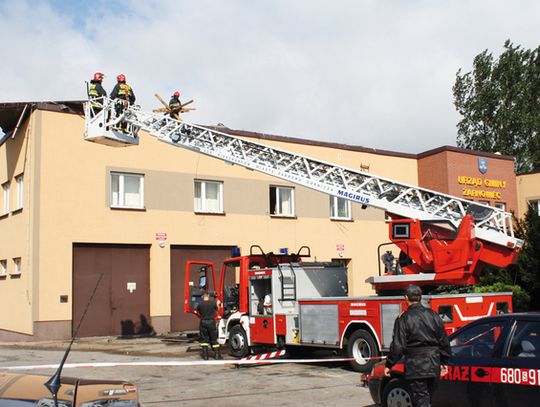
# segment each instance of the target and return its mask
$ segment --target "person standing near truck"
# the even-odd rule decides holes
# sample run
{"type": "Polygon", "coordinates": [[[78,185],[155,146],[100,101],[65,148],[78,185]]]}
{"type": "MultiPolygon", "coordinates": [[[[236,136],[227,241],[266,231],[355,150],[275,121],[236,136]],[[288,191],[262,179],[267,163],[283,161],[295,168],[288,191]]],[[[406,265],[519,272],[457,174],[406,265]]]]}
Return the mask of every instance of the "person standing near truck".
{"type": "Polygon", "coordinates": [[[215,297],[211,297],[209,293],[205,292],[202,297],[202,301],[197,305],[196,310],[199,314],[200,320],[199,332],[200,336],[201,356],[204,360],[208,360],[209,356],[209,347],[213,349],[215,359],[222,359],[220,351],[220,346],[217,340],[217,330],[215,318],[218,312],[219,300],[215,299],[215,297]]]}
{"type": "Polygon", "coordinates": [[[391,369],[404,355],[405,359],[405,377],[408,381],[411,390],[413,407],[430,407],[432,395],[438,378],[447,373],[447,362],[451,355],[451,348],[441,319],[433,310],[426,308],[420,303],[422,295],[420,287],[410,284],[405,291],[405,299],[409,308],[397,318],[394,325],[393,338],[386,361],[385,376],[390,376],[391,369]]]}

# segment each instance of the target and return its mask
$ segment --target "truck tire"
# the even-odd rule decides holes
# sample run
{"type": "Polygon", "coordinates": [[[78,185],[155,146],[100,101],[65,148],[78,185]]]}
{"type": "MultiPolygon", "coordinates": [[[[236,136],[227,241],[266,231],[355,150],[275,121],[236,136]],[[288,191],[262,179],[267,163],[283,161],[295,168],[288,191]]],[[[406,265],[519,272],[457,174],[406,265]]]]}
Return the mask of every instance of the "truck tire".
{"type": "Polygon", "coordinates": [[[357,329],[349,338],[347,344],[347,356],[355,359],[350,362],[353,369],[358,372],[365,373],[369,373],[372,367],[378,360],[372,358],[379,356],[379,351],[375,341],[370,333],[369,333],[363,329],[357,329]]]}
{"type": "Polygon", "coordinates": [[[411,393],[410,389],[404,379],[391,379],[384,388],[381,400],[381,407],[413,407],[411,393]]]}
{"type": "Polygon", "coordinates": [[[239,358],[246,357],[249,353],[249,347],[246,333],[240,324],[239,324],[232,327],[229,334],[229,346],[232,356],[239,358]]]}

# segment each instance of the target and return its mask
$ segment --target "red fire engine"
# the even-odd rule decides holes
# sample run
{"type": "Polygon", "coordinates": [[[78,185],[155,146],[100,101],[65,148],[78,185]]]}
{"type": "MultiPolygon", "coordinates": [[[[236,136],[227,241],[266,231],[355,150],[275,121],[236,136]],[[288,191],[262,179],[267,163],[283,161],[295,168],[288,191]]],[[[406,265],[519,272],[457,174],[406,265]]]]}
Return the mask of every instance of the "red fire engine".
{"type": "MultiPolygon", "coordinates": [[[[348,297],[346,267],[339,263],[303,262],[302,257],[311,257],[309,248],[303,246],[297,254],[282,254],[266,253],[258,246],[252,246],[249,255],[230,258],[223,263],[218,277],[215,264],[202,261],[188,261],[186,267],[184,312],[193,312],[205,291],[215,291],[223,305],[220,311],[218,330],[220,344],[228,343],[233,356],[242,357],[248,355],[252,348],[263,346],[285,347],[289,355],[316,348],[332,349],[355,359],[350,363],[357,371],[368,372],[379,355],[387,351],[391,342],[394,320],[406,307],[402,294],[358,297],[348,297]]],[[[514,262],[516,251],[509,248],[505,251],[497,247],[493,250],[474,238],[474,220],[467,214],[457,231],[452,231],[444,222],[437,225],[406,219],[396,219],[389,222],[390,241],[403,250],[397,265],[383,275],[367,279],[381,293],[402,292],[402,288],[411,283],[420,285],[427,289],[441,285],[455,284],[460,285],[476,283],[481,271],[480,263],[495,264],[501,267],[514,262]]],[[[512,311],[512,293],[455,294],[425,295],[422,301],[440,315],[449,334],[474,319],[512,311]]]]}
{"type": "MultiPolygon", "coordinates": [[[[114,109],[114,101],[102,97],[98,111],[91,101],[85,104],[86,127],[85,140],[113,146],[138,145],[138,130],[144,130],[162,142],[184,148],[257,171],[331,195],[384,210],[389,220],[390,243],[400,248],[399,258],[385,257],[385,271],[367,279],[380,296],[348,297],[346,268],[339,264],[302,262],[302,257],[311,255],[306,247],[295,254],[272,254],[252,247],[249,256],[236,256],[224,262],[218,277],[215,265],[202,261],[191,261],[187,263],[185,289],[185,311],[192,313],[204,290],[215,290],[223,305],[220,311],[219,339],[222,344],[228,341],[234,356],[245,356],[254,346],[267,345],[285,347],[292,352],[310,347],[329,348],[344,351],[355,359],[353,366],[359,370],[368,370],[375,357],[388,348],[394,321],[405,306],[403,299],[396,294],[412,283],[422,286],[425,292],[442,285],[466,285],[476,283],[486,265],[505,267],[514,262],[523,242],[514,236],[511,214],[496,208],[447,195],[261,144],[214,129],[195,125],[156,113],[142,111],[138,106],[128,106],[120,113],[114,109]]],[[[424,302],[441,315],[449,332],[475,318],[511,311],[511,294],[425,295],[424,302]]]]}

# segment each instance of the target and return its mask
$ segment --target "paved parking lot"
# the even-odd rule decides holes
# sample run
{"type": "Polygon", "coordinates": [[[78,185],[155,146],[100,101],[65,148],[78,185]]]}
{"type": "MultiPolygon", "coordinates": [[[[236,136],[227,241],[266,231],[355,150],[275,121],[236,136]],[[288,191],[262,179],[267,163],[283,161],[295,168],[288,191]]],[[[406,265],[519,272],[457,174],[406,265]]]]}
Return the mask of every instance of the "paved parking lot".
{"type": "MultiPolygon", "coordinates": [[[[299,405],[357,407],[373,405],[367,388],[361,387],[358,374],[349,370],[344,364],[315,364],[286,364],[237,367],[229,365],[182,366],[170,367],[146,366],[128,366],[66,369],[63,375],[99,379],[127,379],[139,387],[141,402],[146,406],[253,406],[295,406],[299,405]]],[[[138,339],[133,341],[101,338],[93,340],[83,340],[75,343],[67,363],[88,362],[130,362],[153,361],[199,361],[197,345],[190,341],[164,342],[157,338],[138,339]]],[[[58,342],[35,344],[0,344],[0,367],[59,363],[66,343],[58,342]]],[[[32,372],[50,374],[52,369],[39,369],[32,372]]]]}

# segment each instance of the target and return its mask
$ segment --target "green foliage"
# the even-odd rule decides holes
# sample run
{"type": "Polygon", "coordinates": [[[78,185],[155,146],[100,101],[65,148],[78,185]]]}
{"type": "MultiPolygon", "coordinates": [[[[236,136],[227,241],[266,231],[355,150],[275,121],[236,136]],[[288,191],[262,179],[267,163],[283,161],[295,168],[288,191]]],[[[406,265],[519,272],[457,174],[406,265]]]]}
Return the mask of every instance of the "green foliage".
{"type": "Polygon", "coordinates": [[[457,145],[463,148],[491,152],[498,152],[516,157],[515,168],[517,172],[523,172],[540,169],[540,47],[533,50],[523,49],[507,40],[504,45],[504,50],[497,60],[486,50],[474,58],[472,71],[463,74],[461,68],[456,74],[456,81],[453,87],[454,105],[462,118],[457,126],[458,130],[457,145]]]}
{"type": "Polygon", "coordinates": [[[506,284],[502,282],[498,282],[491,285],[478,285],[474,287],[474,292],[477,293],[513,292],[513,311],[518,312],[527,311],[529,308],[530,296],[523,288],[518,285],[514,285],[506,284]]]}
{"type": "Polygon", "coordinates": [[[516,234],[524,240],[524,244],[519,257],[517,267],[517,281],[529,294],[531,298],[530,310],[540,310],[540,216],[530,203],[528,209],[523,219],[517,221],[516,234]]]}

